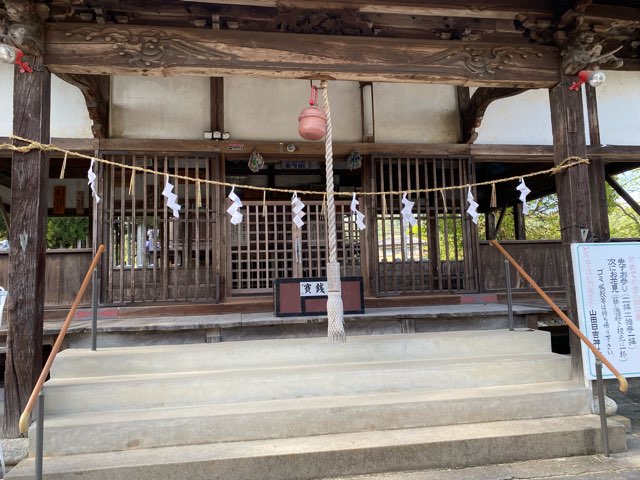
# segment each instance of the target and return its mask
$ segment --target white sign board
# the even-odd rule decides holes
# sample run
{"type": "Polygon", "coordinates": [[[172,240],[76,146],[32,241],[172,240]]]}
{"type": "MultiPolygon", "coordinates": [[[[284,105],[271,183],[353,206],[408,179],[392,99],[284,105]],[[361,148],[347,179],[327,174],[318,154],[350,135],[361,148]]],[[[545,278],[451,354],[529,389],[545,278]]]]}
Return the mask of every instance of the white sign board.
{"type": "MultiPolygon", "coordinates": [[[[582,331],[594,345],[625,377],[640,377],[640,286],[640,242],[627,242],[625,243],[603,243],[571,244],[571,250],[579,320],[582,331]]],[[[595,379],[595,355],[587,348],[583,348],[582,352],[585,375],[590,379],[595,379]]],[[[603,365],[603,377],[613,378],[611,372],[603,365]]]]}
{"type": "Polygon", "coordinates": [[[308,297],[327,296],[328,292],[328,281],[301,281],[300,284],[300,297],[308,297]]]}

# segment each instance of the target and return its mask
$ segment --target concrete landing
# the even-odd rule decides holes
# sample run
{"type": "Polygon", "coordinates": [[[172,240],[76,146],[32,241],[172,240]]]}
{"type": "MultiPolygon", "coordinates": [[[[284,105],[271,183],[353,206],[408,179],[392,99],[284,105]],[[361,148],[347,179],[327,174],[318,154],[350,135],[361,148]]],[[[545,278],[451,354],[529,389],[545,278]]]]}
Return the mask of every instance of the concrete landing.
{"type": "MultiPolygon", "coordinates": [[[[272,313],[230,313],[218,315],[131,317],[122,318],[106,316],[98,319],[98,347],[173,344],[208,343],[275,338],[326,337],[328,317],[320,315],[292,317],[277,317],[272,313]]],[[[349,336],[374,334],[413,333],[417,332],[498,329],[508,328],[508,313],[506,305],[493,303],[488,304],[438,305],[408,307],[370,308],[363,314],[345,316],[345,329],[349,336]]],[[[74,319],[69,329],[68,346],[74,348],[86,348],[90,346],[91,319],[84,315],[74,319]]],[[[537,317],[546,315],[550,308],[514,305],[514,318],[517,327],[537,326],[537,317]]],[[[62,321],[47,321],[44,326],[45,337],[51,341],[60,328],[62,321]]],[[[4,332],[0,328],[0,342],[4,332]]]]}

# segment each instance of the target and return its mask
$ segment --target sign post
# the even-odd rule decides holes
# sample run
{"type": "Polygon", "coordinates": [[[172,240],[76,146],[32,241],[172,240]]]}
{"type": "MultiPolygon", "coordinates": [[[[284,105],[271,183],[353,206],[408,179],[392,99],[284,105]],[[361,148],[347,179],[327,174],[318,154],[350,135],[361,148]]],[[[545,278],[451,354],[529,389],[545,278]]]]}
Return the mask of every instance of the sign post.
{"type": "MultiPolygon", "coordinates": [[[[615,243],[580,243],[571,245],[579,322],[581,330],[602,354],[626,377],[640,377],[640,287],[640,242],[617,242],[615,243]]],[[[596,380],[595,357],[589,349],[583,349],[582,354],[585,376],[591,380],[596,380]]],[[[613,374],[604,366],[603,378],[614,378],[613,374]]]]}

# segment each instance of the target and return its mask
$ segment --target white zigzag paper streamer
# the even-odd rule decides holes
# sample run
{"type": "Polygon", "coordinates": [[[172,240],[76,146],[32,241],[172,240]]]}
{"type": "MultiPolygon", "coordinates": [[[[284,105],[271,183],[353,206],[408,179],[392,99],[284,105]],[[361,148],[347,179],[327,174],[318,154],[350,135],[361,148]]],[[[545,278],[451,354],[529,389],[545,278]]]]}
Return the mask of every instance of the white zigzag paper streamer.
{"type": "Polygon", "coordinates": [[[468,207],[467,212],[472,218],[473,221],[477,226],[478,222],[479,215],[477,211],[477,208],[479,205],[475,200],[471,190],[471,188],[469,188],[467,198],[467,200],[469,204],[469,209],[468,207]]]}
{"type": "Polygon", "coordinates": [[[97,204],[100,200],[100,197],[98,195],[96,190],[95,181],[97,177],[95,173],[93,172],[93,168],[95,161],[96,160],[92,159],[90,165],[87,176],[88,176],[88,186],[89,184],[97,204]]]}
{"type": "Polygon", "coordinates": [[[407,199],[407,194],[406,191],[403,195],[401,202],[404,206],[401,212],[403,220],[403,226],[407,223],[414,227],[417,223],[416,219],[412,212],[412,209],[415,203],[407,199]]]}
{"type": "Polygon", "coordinates": [[[521,178],[520,182],[517,187],[517,190],[521,192],[520,193],[519,199],[522,203],[523,204],[522,208],[523,214],[528,214],[529,212],[529,208],[526,202],[526,198],[527,196],[531,191],[526,185],[523,178],[521,178]]]}
{"type": "Polygon", "coordinates": [[[365,215],[358,210],[357,207],[359,205],[359,201],[356,198],[356,194],[354,191],[351,206],[351,211],[355,213],[356,217],[356,224],[359,229],[359,230],[363,230],[367,227],[366,226],[364,222],[365,215]]]}
{"type": "Polygon", "coordinates": [[[177,196],[173,191],[174,186],[170,183],[168,175],[167,177],[165,186],[163,190],[162,195],[166,197],[167,201],[167,207],[172,209],[174,217],[179,218],[179,211],[182,207],[176,202],[177,196]]]}
{"type": "Polygon", "coordinates": [[[307,214],[304,211],[305,205],[298,197],[296,192],[294,192],[291,201],[294,216],[293,219],[294,224],[300,229],[304,224],[303,217],[307,214]]]}
{"type": "Polygon", "coordinates": [[[242,202],[238,196],[234,191],[235,189],[235,185],[228,196],[228,198],[233,202],[229,208],[227,209],[227,213],[231,215],[230,221],[233,225],[237,225],[242,222],[243,218],[243,214],[239,211],[242,206],[242,202]]]}

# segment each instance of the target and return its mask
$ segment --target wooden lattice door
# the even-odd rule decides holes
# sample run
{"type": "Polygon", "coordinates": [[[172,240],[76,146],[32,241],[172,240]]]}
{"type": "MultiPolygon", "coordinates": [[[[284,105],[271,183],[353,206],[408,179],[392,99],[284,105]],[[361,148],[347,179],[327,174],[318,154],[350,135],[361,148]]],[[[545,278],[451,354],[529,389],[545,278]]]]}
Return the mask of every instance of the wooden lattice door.
{"type": "Polygon", "coordinates": [[[219,298],[217,274],[219,226],[217,217],[218,201],[215,186],[202,182],[180,180],[177,176],[206,180],[219,178],[217,157],[208,155],[170,156],[154,154],[117,155],[102,154],[117,165],[102,165],[102,184],[103,198],[99,205],[102,222],[101,240],[106,246],[106,265],[102,277],[102,300],[108,304],[198,301],[211,301],[219,298]],[[167,177],[171,182],[178,197],[177,202],[182,206],[178,219],[167,206],[162,193],[167,177]],[[119,165],[134,166],[162,173],[161,175],[131,170],[119,165]]]}
{"type": "MultiPolygon", "coordinates": [[[[305,225],[299,229],[293,225],[290,201],[251,201],[243,202],[244,219],[239,225],[230,227],[231,258],[229,276],[231,280],[231,294],[240,294],[271,293],[275,278],[326,277],[326,264],[328,260],[326,219],[322,201],[305,200],[306,208],[305,225]]],[[[338,256],[341,263],[343,276],[360,275],[360,234],[350,210],[350,202],[336,201],[336,214],[338,245],[338,256]]]]}
{"type": "Polygon", "coordinates": [[[378,250],[375,279],[377,294],[391,295],[409,292],[423,293],[432,292],[476,291],[477,285],[476,257],[477,247],[476,233],[466,213],[466,191],[462,189],[437,190],[441,188],[469,184],[469,163],[467,158],[415,158],[373,157],[377,191],[394,192],[375,199],[376,223],[376,234],[378,250]],[[435,191],[409,194],[409,199],[415,203],[413,210],[418,224],[413,227],[402,221],[402,191],[435,189],[435,191]]]}

